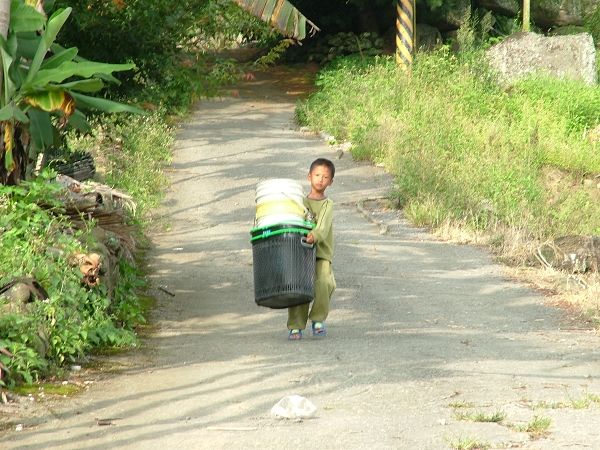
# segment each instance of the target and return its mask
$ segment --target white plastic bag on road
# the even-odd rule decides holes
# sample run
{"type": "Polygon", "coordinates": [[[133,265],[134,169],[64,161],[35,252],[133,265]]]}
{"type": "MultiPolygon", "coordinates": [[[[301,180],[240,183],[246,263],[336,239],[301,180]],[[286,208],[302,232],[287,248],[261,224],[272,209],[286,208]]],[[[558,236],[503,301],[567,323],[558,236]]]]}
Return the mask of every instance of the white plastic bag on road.
{"type": "Polygon", "coordinates": [[[313,417],[315,414],[317,409],[315,405],[307,399],[298,395],[291,395],[283,398],[271,408],[271,415],[276,418],[281,419],[285,418],[288,419],[304,419],[313,417]]]}

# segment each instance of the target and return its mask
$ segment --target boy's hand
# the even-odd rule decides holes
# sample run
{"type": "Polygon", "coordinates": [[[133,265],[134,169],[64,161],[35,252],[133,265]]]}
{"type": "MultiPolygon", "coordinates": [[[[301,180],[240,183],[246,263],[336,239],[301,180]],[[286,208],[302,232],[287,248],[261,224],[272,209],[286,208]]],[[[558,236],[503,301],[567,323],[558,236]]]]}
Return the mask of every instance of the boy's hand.
{"type": "Polygon", "coordinates": [[[312,233],[309,233],[306,237],[306,242],[309,244],[314,244],[314,237],[312,233]]]}

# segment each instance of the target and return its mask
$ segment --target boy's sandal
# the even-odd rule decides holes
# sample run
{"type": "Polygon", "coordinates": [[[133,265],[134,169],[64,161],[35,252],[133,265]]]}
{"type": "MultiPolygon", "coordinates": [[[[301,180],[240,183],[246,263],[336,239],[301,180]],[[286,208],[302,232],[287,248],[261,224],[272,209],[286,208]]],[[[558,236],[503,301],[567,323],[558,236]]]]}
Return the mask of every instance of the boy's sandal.
{"type": "Polygon", "coordinates": [[[292,329],[290,330],[289,331],[288,340],[298,340],[302,339],[302,330],[298,329],[292,329]]]}
{"type": "Polygon", "coordinates": [[[327,334],[327,330],[324,323],[322,322],[313,322],[312,325],[312,332],[313,336],[318,337],[325,337],[327,334]]]}

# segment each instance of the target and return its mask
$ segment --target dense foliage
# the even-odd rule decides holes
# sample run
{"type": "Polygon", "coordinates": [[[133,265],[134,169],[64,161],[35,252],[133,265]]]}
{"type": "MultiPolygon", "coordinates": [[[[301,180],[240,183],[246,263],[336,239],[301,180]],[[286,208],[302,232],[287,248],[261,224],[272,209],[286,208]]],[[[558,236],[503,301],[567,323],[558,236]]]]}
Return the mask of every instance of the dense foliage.
{"type": "Polygon", "coordinates": [[[57,0],[55,7],[71,5],[74,11],[72,19],[59,36],[61,43],[79,48],[81,56],[108,62],[134,62],[138,71],[120,74],[121,86],[108,91],[108,95],[128,98],[147,106],[167,107],[172,112],[185,112],[192,102],[200,96],[213,95],[220,83],[232,81],[237,74],[231,63],[207,54],[206,50],[222,47],[235,40],[254,39],[268,39],[271,34],[266,26],[243,11],[229,0],[160,0],[149,2],[140,0],[122,1],[77,0],[70,1],[57,0]]]}

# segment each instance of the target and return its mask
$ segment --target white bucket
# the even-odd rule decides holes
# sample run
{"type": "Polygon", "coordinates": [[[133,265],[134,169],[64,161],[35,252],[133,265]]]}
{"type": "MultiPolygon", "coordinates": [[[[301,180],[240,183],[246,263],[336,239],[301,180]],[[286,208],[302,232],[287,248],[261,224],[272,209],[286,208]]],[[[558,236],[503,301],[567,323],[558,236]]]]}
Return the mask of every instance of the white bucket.
{"type": "Polygon", "coordinates": [[[268,226],[281,223],[302,223],[305,219],[305,208],[303,202],[304,195],[301,184],[295,180],[282,178],[263,180],[257,184],[255,197],[256,207],[255,226],[258,227],[268,226]]]}
{"type": "Polygon", "coordinates": [[[283,199],[291,199],[302,204],[304,195],[302,186],[297,180],[278,178],[280,179],[271,179],[265,180],[257,184],[255,201],[258,204],[268,201],[283,199]]]}

